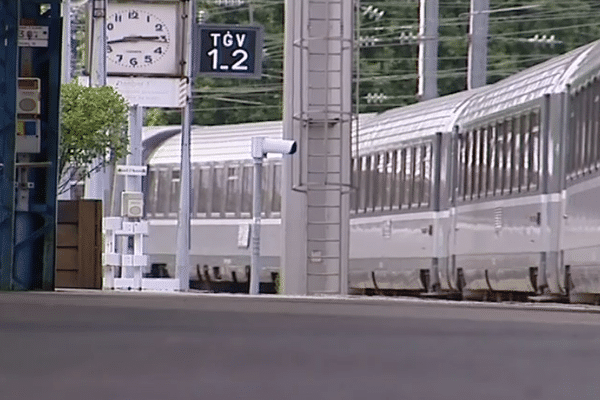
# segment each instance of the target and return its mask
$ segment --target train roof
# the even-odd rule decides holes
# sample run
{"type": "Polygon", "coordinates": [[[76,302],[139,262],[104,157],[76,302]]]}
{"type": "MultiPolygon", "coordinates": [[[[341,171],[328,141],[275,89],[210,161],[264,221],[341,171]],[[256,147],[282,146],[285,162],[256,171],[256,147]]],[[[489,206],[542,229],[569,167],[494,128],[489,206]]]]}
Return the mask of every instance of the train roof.
{"type": "Polygon", "coordinates": [[[567,82],[573,90],[577,91],[582,86],[586,85],[591,81],[598,78],[600,74],[600,41],[597,41],[589,50],[577,65],[575,70],[569,78],[567,82]]]}
{"type": "Polygon", "coordinates": [[[587,62],[598,66],[598,56],[594,59],[589,57],[592,50],[597,49],[600,42],[593,42],[520,72],[491,85],[486,86],[486,89],[472,95],[468,105],[458,119],[459,125],[466,124],[486,116],[500,115],[507,110],[516,107],[521,107],[525,108],[530,104],[541,99],[544,95],[566,91],[567,85],[577,73],[583,62],[587,62]]]}
{"type": "MultiPolygon", "coordinates": [[[[271,138],[281,138],[283,133],[282,121],[270,121],[266,122],[260,122],[224,125],[210,126],[192,126],[190,154],[192,162],[212,162],[228,160],[246,160],[251,159],[251,138],[255,136],[263,136],[271,138]]],[[[148,130],[143,136],[145,142],[161,136],[161,132],[169,132],[170,136],[165,140],[148,156],[147,164],[179,164],[181,155],[181,133],[179,127],[168,126],[159,128],[154,127],[148,130]],[[172,134],[175,128],[176,133],[172,134]]],[[[370,119],[375,114],[365,114],[360,116],[358,123],[362,124],[370,119]]],[[[268,157],[278,157],[278,155],[272,155],[268,157]]]]}
{"type": "MultiPolygon", "coordinates": [[[[273,138],[282,138],[282,121],[277,121],[264,122],[211,126],[193,126],[191,132],[191,140],[190,151],[192,162],[197,161],[207,162],[227,160],[240,160],[250,158],[250,145],[252,136],[263,136],[273,138]]],[[[148,164],[179,164],[181,157],[181,133],[179,128],[178,133],[165,140],[149,157],[148,164]]]]}
{"type": "MultiPolygon", "coordinates": [[[[401,141],[416,140],[439,133],[448,133],[457,125],[466,125],[484,117],[497,116],[515,107],[527,108],[536,104],[547,94],[565,92],[570,85],[580,85],[600,75],[600,40],[581,47],[515,74],[494,84],[386,111],[378,115],[371,114],[359,116],[359,131],[353,131],[353,152],[363,154],[393,148],[401,141]]],[[[265,136],[279,139],[282,135],[282,121],[264,122],[214,126],[197,126],[192,128],[191,151],[192,162],[207,162],[229,160],[245,160],[250,158],[250,144],[252,136],[265,136]]],[[[150,130],[144,134],[144,147],[154,139],[155,149],[148,157],[148,164],[176,164],[180,162],[181,136],[176,127],[163,127],[150,130]]]]}
{"type": "Polygon", "coordinates": [[[353,144],[353,149],[357,149],[361,153],[376,151],[395,146],[398,142],[430,136],[440,132],[450,132],[460,112],[467,102],[479,89],[461,92],[386,111],[371,119],[365,123],[360,132],[357,143],[353,144]]]}

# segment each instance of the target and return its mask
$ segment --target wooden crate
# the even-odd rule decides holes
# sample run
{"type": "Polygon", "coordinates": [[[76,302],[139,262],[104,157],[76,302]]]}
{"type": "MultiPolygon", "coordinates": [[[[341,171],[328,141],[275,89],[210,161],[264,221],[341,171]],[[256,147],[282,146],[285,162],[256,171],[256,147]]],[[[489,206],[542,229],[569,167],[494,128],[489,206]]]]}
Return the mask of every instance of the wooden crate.
{"type": "Polygon", "coordinates": [[[67,200],[58,202],[57,225],[57,253],[55,287],[60,288],[73,288],[102,289],[102,202],[98,200],[67,200]]]}

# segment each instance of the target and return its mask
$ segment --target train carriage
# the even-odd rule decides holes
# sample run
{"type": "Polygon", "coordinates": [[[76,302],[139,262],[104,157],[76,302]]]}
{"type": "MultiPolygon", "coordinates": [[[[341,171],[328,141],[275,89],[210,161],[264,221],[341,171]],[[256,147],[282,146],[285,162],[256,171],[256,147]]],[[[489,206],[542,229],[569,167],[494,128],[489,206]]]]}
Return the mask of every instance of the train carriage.
{"type": "Polygon", "coordinates": [[[457,121],[455,168],[456,173],[453,214],[455,220],[450,243],[450,252],[464,293],[547,292],[559,295],[567,294],[564,267],[561,261],[561,212],[567,197],[560,196],[564,181],[565,156],[569,154],[565,145],[572,138],[565,112],[578,113],[566,102],[569,83],[577,73],[579,66],[589,58],[597,44],[590,44],[531,68],[506,79],[471,97],[469,103],[457,121]]]}
{"type": "Polygon", "coordinates": [[[449,178],[448,174],[450,137],[455,120],[472,93],[465,92],[385,112],[367,122],[355,139],[356,144],[352,162],[353,182],[357,189],[353,194],[351,205],[349,275],[351,289],[395,290],[406,291],[448,290],[457,288],[448,269],[448,249],[445,243],[449,230],[449,178]]]}
{"type": "MultiPolygon", "coordinates": [[[[600,296],[600,211],[597,200],[600,190],[600,42],[594,42],[491,85],[360,118],[360,128],[353,133],[349,279],[350,289],[396,290],[485,296],[504,293],[547,294],[596,301],[600,296]]],[[[248,229],[250,222],[252,176],[250,145],[251,136],[281,137],[282,126],[280,121],[215,127],[194,127],[192,131],[192,235],[191,262],[201,267],[190,278],[199,279],[204,271],[209,271],[213,279],[232,279],[232,271],[246,279],[244,267],[249,264],[248,229]]],[[[151,262],[167,264],[173,272],[179,187],[180,134],[160,142],[147,140],[149,173],[146,186],[146,216],[150,221],[150,236],[147,247],[151,262]]],[[[281,160],[276,157],[267,159],[263,185],[263,223],[261,247],[265,267],[260,280],[268,280],[280,266],[281,160]]],[[[154,134],[154,138],[172,136],[173,127],[154,134]]]]}
{"type": "MultiPolygon", "coordinates": [[[[202,275],[208,273],[212,280],[227,280],[232,278],[232,273],[241,280],[247,280],[247,267],[251,263],[248,237],[252,205],[252,160],[250,154],[250,143],[253,136],[281,137],[282,127],[281,121],[209,127],[193,127],[191,137],[191,231],[190,263],[200,268],[193,269],[191,279],[202,279],[202,275]]],[[[148,158],[149,171],[146,192],[146,217],[150,220],[147,248],[150,263],[166,265],[170,274],[174,275],[177,218],[180,184],[180,147],[181,135],[177,134],[165,141],[148,158]]],[[[276,271],[279,266],[281,194],[280,186],[281,170],[280,158],[276,156],[265,160],[263,175],[263,211],[262,234],[266,239],[261,242],[261,252],[264,265],[268,267],[264,272],[276,271]]]]}
{"type": "Polygon", "coordinates": [[[558,240],[560,244],[559,263],[553,274],[554,289],[570,296],[572,301],[598,302],[600,298],[600,206],[598,202],[600,189],[600,45],[596,44],[587,48],[585,55],[581,57],[567,83],[564,98],[566,135],[560,145],[564,150],[562,160],[564,167],[561,190],[562,207],[555,217],[561,227],[558,240]]]}

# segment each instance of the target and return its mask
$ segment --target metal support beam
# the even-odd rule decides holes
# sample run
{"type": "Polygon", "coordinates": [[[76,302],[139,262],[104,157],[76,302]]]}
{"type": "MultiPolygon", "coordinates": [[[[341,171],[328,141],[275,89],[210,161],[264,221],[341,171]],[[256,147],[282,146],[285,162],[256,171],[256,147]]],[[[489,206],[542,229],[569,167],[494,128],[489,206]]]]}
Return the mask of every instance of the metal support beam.
{"type": "Polygon", "coordinates": [[[419,74],[418,83],[418,95],[420,100],[429,100],[438,96],[437,81],[438,45],[439,40],[438,36],[439,18],[438,20],[439,7],[438,0],[420,0],[419,49],[419,55],[418,70],[419,74]]]}
{"type": "Polygon", "coordinates": [[[468,89],[472,89],[486,85],[487,63],[487,45],[489,12],[489,0],[471,0],[470,24],[469,35],[468,64],[468,70],[467,81],[468,89]]]}
{"type": "Polygon", "coordinates": [[[1,104],[0,111],[0,290],[12,290],[13,267],[15,202],[15,172],[16,88],[18,65],[18,57],[17,32],[20,10],[20,0],[1,0],[0,5],[0,30],[4,39],[0,41],[0,100],[1,104]]]}
{"type": "Polygon", "coordinates": [[[0,91],[2,103],[0,113],[0,138],[2,149],[0,153],[0,290],[54,290],[56,234],[56,201],[58,152],[59,102],[61,75],[61,0],[0,0],[0,27],[4,40],[0,41],[0,91]],[[17,84],[19,76],[37,80],[41,99],[41,110],[24,118],[17,114],[17,84]],[[48,28],[47,43],[18,42],[18,30],[30,26],[44,26],[48,28]],[[35,132],[26,141],[21,135],[26,136],[31,132],[35,132]],[[38,138],[40,145],[32,145],[38,138]],[[18,133],[21,140],[15,140],[18,133]],[[18,192],[18,210],[16,205],[18,192]]]}
{"type": "Polygon", "coordinates": [[[354,2],[349,0],[287,0],[286,5],[286,25],[284,75],[284,139],[294,139],[299,145],[298,156],[284,161],[283,177],[282,228],[283,244],[282,265],[284,293],[289,294],[345,294],[348,289],[349,220],[350,168],[350,141],[352,121],[352,90],[354,2]]]}
{"type": "MultiPolygon", "coordinates": [[[[92,87],[101,87],[106,86],[106,20],[107,0],[92,0],[91,9],[92,24],[91,59],[91,64],[90,83],[92,87]]],[[[93,171],[85,182],[85,199],[105,200],[104,195],[105,171],[100,167],[102,162],[100,159],[96,159],[91,167],[93,171]]]]}
{"type": "Polygon", "coordinates": [[[175,262],[176,272],[176,277],[179,281],[181,291],[189,291],[190,260],[189,253],[191,241],[191,223],[190,219],[191,181],[190,149],[191,141],[191,126],[193,118],[192,101],[192,54],[191,54],[193,35],[192,28],[193,20],[192,16],[196,15],[195,12],[195,2],[188,2],[186,11],[189,22],[184,36],[186,53],[185,55],[186,63],[185,73],[189,80],[187,87],[187,98],[185,106],[182,110],[183,115],[182,122],[181,154],[180,179],[180,191],[176,246],[176,258],[175,262]]]}

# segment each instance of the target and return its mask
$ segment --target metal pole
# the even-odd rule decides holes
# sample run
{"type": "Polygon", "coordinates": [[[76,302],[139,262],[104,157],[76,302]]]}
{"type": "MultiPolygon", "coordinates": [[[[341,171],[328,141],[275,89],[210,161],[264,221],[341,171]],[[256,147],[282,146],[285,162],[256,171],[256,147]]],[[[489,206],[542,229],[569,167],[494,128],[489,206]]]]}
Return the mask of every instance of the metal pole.
{"type": "Polygon", "coordinates": [[[191,125],[193,117],[192,112],[192,83],[193,85],[191,59],[192,61],[192,25],[195,20],[188,17],[195,15],[195,2],[188,2],[185,36],[184,34],[186,67],[185,74],[188,79],[186,104],[182,110],[183,114],[181,146],[180,189],[179,207],[176,242],[176,258],[175,262],[176,272],[176,277],[179,281],[180,291],[189,291],[189,286],[190,262],[189,253],[191,241],[190,202],[190,182],[191,174],[190,157],[191,125]]]}
{"type": "Polygon", "coordinates": [[[92,43],[93,48],[92,53],[92,72],[90,77],[92,86],[97,87],[106,86],[106,18],[107,0],[93,0],[92,7],[92,28],[93,32],[92,43]]]}
{"type": "Polygon", "coordinates": [[[263,157],[253,157],[254,172],[253,179],[253,222],[251,232],[252,249],[251,260],[251,269],[249,294],[254,295],[259,295],[260,275],[261,266],[260,263],[260,231],[262,208],[262,167],[263,157]]]}
{"type": "Polygon", "coordinates": [[[487,59],[487,42],[489,19],[489,0],[471,0],[470,27],[469,38],[468,61],[468,73],[467,78],[468,90],[486,85],[487,59]]]}
{"type": "Polygon", "coordinates": [[[70,82],[71,78],[71,61],[72,57],[71,50],[71,0],[63,0],[63,43],[62,50],[63,54],[62,77],[62,83],[70,82]]]}
{"type": "MultiPolygon", "coordinates": [[[[130,154],[126,157],[127,165],[134,166],[141,166],[142,162],[142,143],[143,107],[136,104],[131,106],[129,112],[129,123],[130,145],[130,154]]],[[[130,191],[141,192],[141,176],[137,175],[126,175],[125,187],[125,191],[130,191]]]]}
{"type": "MultiPolygon", "coordinates": [[[[130,147],[130,153],[126,159],[126,165],[135,166],[140,166],[142,157],[142,114],[143,108],[136,104],[129,108],[129,125],[130,147]]],[[[125,175],[125,183],[124,188],[126,192],[141,192],[141,176],[135,175],[125,175]]],[[[120,254],[131,254],[129,248],[129,236],[122,236],[120,254]]],[[[136,269],[131,267],[123,267],[122,277],[129,278],[135,277],[136,269]]],[[[124,221],[128,221],[128,217],[124,217],[124,221]]],[[[134,251],[138,251],[136,247],[134,243],[134,251]]]]}
{"type": "Polygon", "coordinates": [[[190,138],[191,107],[188,100],[188,102],[183,111],[183,119],[181,145],[181,157],[180,190],[179,209],[177,231],[176,241],[177,245],[176,254],[176,277],[179,281],[181,291],[187,291],[189,288],[189,260],[190,238],[190,138]]]}
{"type": "Polygon", "coordinates": [[[438,96],[437,79],[438,47],[438,29],[439,25],[438,16],[438,11],[439,7],[438,0],[420,0],[420,7],[419,58],[419,73],[418,92],[420,100],[429,100],[438,96]]]}
{"type": "MultiPolygon", "coordinates": [[[[99,87],[106,86],[106,6],[107,0],[93,0],[92,5],[92,29],[93,33],[92,40],[92,47],[93,45],[91,67],[90,82],[93,87],[99,87]]],[[[91,199],[104,200],[104,174],[100,167],[102,160],[99,158],[93,162],[91,167],[95,170],[85,182],[85,199],[91,199]]]]}
{"type": "MultiPolygon", "coordinates": [[[[63,0],[63,35],[62,58],[63,62],[62,67],[62,76],[61,83],[67,83],[71,81],[71,62],[72,58],[71,37],[71,0],[63,0]]],[[[57,171],[59,182],[58,188],[65,191],[57,194],[57,200],[71,200],[70,189],[70,175],[67,167],[67,171],[57,171]]]]}

